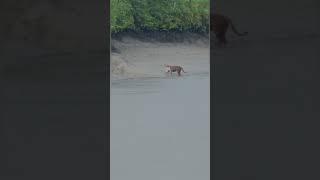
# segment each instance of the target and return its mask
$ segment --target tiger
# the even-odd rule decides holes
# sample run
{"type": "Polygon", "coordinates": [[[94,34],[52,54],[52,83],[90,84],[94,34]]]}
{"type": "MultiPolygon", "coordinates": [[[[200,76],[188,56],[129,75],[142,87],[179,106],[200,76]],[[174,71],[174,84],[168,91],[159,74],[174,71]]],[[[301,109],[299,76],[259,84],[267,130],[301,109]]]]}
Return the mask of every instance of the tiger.
{"type": "Polygon", "coordinates": [[[186,73],[182,67],[180,66],[172,65],[174,66],[165,64],[164,66],[168,69],[166,69],[167,74],[169,71],[172,76],[172,72],[177,72],[178,76],[182,75],[181,74],[181,71],[185,73],[186,73]]]}
{"type": "Polygon", "coordinates": [[[229,25],[230,25],[232,30],[236,35],[240,36],[244,36],[248,34],[248,32],[239,33],[236,29],[232,22],[230,18],[220,14],[214,13],[212,15],[211,13],[210,24],[210,30],[214,32],[216,37],[218,41],[218,44],[224,46],[227,44],[226,35],[229,25]]]}

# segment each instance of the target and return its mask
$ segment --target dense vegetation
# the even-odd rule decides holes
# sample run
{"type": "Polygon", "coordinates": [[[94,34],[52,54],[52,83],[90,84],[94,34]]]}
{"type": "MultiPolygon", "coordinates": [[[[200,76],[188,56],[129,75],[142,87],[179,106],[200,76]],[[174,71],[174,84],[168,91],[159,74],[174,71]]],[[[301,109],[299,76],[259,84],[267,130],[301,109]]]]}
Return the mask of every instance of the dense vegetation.
{"type": "Polygon", "coordinates": [[[204,32],[208,32],[209,26],[209,0],[111,0],[111,32],[116,33],[129,30],[138,32],[149,31],[177,31],[204,32]]]}

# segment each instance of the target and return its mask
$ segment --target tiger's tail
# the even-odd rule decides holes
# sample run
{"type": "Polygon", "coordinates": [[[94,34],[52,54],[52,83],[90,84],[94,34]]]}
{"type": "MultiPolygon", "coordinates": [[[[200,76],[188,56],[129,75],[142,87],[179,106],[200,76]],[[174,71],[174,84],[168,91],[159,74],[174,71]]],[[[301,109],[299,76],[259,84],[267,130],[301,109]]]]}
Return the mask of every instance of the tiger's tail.
{"type": "Polygon", "coordinates": [[[230,18],[228,18],[229,23],[231,26],[232,31],[239,36],[244,36],[248,34],[248,32],[244,32],[242,33],[238,32],[234,25],[233,24],[230,18]]]}

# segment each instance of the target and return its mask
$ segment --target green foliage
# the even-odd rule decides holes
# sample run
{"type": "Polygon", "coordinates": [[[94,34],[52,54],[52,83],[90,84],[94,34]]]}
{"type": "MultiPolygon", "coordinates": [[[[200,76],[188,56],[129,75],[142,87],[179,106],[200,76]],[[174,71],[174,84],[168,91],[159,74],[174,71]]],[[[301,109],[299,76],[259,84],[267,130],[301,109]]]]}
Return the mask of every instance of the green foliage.
{"type": "Polygon", "coordinates": [[[118,32],[127,29],[133,28],[134,26],[134,22],[132,14],[133,10],[133,9],[131,5],[131,0],[111,0],[111,12],[110,16],[111,24],[111,32],[118,32]]]}
{"type": "Polygon", "coordinates": [[[209,28],[209,0],[111,0],[111,32],[116,33],[122,31],[130,30],[139,31],[181,31],[204,32],[208,32],[209,28]]]}

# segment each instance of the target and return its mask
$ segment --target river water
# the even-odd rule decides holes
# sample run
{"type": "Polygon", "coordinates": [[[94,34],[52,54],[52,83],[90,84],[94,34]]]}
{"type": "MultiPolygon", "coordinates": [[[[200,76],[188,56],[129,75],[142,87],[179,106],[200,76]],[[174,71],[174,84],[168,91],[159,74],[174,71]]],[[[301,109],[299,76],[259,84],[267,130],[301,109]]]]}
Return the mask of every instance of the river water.
{"type": "Polygon", "coordinates": [[[209,57],[209,48],[205,47],[174,45],[168,47],[168,45],[146,46],[141,45],[139,49],[135,48],[131,53],[126,54],[126,57],[133,57],[130,62],[136,67],[142,67],[139,71],[140,76],[133,78],[116,78],[111,80],[111,141],[110,146],[111,154],[111,179],[114,180],[194,180],[208,180],[210,176],[210,92],[209,57]],[[169,56],[175,64],[183,65],[186,73],[179,77],[175,74],[172,76],[164,73],[164,68],[160,65],[164,63],[171,64],[167,60],[169,56]]]}

